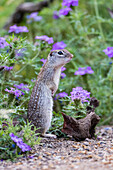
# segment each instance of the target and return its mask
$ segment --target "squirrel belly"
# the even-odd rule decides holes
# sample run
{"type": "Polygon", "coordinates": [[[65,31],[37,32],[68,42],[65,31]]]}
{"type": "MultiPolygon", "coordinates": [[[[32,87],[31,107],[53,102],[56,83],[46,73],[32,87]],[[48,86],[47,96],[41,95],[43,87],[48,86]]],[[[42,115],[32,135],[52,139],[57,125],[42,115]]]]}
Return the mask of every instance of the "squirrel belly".
{"type": "Polygon", "coordinates": [[[41,83],[38,83],[40,84],[36,84],[32,92],[31,98],[29,102],[28,109],[28,119],[31,123],[32,124],[38,128],[39,128],[36,132],[41,134],[45,134],[46,132],[49,128],[51,124],[52,116],[53,104],[53,100],[51,95],[51,91],[45,84],[41,83]],[[38,85],[37,90],[36,87],[37,85],[38,85]]]}

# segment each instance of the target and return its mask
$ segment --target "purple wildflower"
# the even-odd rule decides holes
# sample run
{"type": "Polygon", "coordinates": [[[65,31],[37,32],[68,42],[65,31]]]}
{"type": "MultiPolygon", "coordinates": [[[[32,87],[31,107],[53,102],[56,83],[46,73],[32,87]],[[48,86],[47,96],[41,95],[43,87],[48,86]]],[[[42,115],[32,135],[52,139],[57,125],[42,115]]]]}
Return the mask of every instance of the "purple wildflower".
{"type": "Polygon", "coordinates": [[[45,64],[47,60],[47,59],[42,58],[41,60],[40,58],[41,63],[42,61],[44,65],[45,64]]]}
{"type": "Polygon", "coordinates": [[[14,85],[14,87],[25,91],[29,91],[28,85],[26,84],[21,83],[20,85],[14,85]]]}
{"type": "Polygon", "coordinates": [[[53,45],[52,51],[55,50],[64,49],[67,45],[62,41],[60,42],[58,42],[54,44],[53,45]]]}
{"type": "Polygon", "coordinates": [[[18,155],[21,155],[21,152],[18,152],[18,155]]]}
{"type": "Polygon", "coordinates": [[[72,91],[71,93],[70,91],[71,95],[72,96],[70,96],[72,100],[73,101],[77,99],[81,100],[81,102],[88,102],[87,98],[88,99],[89,98],[90,100],[90,92],[89,92],[85,90],[84,91],[82,87],[75,87],[77,88],[73,88],[72,91]]]}
{"type": "Polygon", "coordinates": [[[59,14],[60,15],[58,16],[65,15],[63,16],[68,15],[69,12],[73,10],[69,7],[65,7],[67,8],[60,9],[59,14]]]}
{"type": "Polygon", "coordinates": [[[33,19],[34,21],[38,21],[42,20],[42,16],[37,16],[38,14],[38,12],[34,12],[27,16],[27,19],[33,19]]]}
{"type": "Polygon", "coordinates": [[[15,143],[20,142],[22,142],[22,140],[23,139],[19,138],[12,133],[9,134],[9,135],[11,138],[15,143]]]}
{"type": "Polygon", "coordinates": [[[54,19],[59,19],[60,17],[58,13],[58,11],[54,11],[53,16],[54,19]]]}
{"type": "Polygon", "coordinates": [[[62,72],[61,73],[61,79],[64,79],[66,76],[66,74],[62,72]]]}
{"type": "Polygon", "coordinates": [[[33,82],[36,82],[36,79],[35,78],[30,80],[33,82]]]}
{"type": "Polygon", "coordinates": [[[21,152],[30,151],[32,148],[31,147],[22,141],[23,142],[17,142],[17,146],[23,151],[21,152]]]}
{"type": "Polygon", "coordinates": [[[13,66],[7,67],[9,66],[4,66],[5,70],[8,71],[12,70],[13,68],[13,66]]]}
{"type": "Polygon", "coordinates": [[[62,66],[61,68],[61,72],[65,71],[66,69],[66,68],[62,66]]]}
{"type": "Polygon", "coordinates": [[[4,48],[5,47],[10,45],[6,42],[4,37],[0,37],[0,48],[4,48]]]}
{"type": "Polygon", "coordinates": [[[13,94],[17,97],[19,97],[25,94],[21,91],[17,89],[11,87],[11,89],[9,91],[6,87],[5,91],[7,91],[9,93],[13,94]]]}
{"type": "Polygon", "coordinates": [[[108,47],[102,51],[107,55],[108,55],[109,58],[112,58],[113,56],[113,47],[108,47]]]}
{"type": "Polygon", "coordinates": [[[61,79],[65,78],[66,76],[66,74],[62,72],[66,70],[66,68],[65,67],[61,67],[61,79]]]}
{"type": "Polygon", "coordinates": [[[15,50],[16,56],[16,58],[21,57],[25,56],[24,55],[24,52],[27,50],[24,48],[22,48],[18,50],[15,50]]]}
{"type": "Polygon", "coordinates": [[[34,21],[38,22],[36,21],[41,21],[42,20],[42,16],[38,16],[34,18],[34,21]]]}
{"type": "Polygon", "coordinates": [[[76,75],[82,75],[89,74],[93,74],[95,72],[90,68],[92,67],[87,66],[89,67],[81,67],[83,68],[79,67],[78,70],[73,74],[76,75]]]}
{"type": "Polygon", "coordinates": [[[9,134],[9,135],[11,138],[17,145],[22,151],[22,152],[29,151],[32,149],[31,147],[22,141],[22,139],[16,136],[12,133],[9,134]]]}
{"type": "Polygon", "coordinates": [[[38,12],[34,12],[32,13],[26,17],[30,18],[35,18],[38,14],[38,12]]]}
{"type": "Polygon", "coordinates": [[[56,93],[55,100],[58,99],[68,96],[69,95],[65,92],[61,92],[57,94],[56,93]]]}
{"type": "Polygon", "coordinates": [[[8,30],[9,33],[14,32],[18,34],[18,33],[23,32],[29,32],[26,26],[17,26],[16,24],[12,26],[10,26],[9,32],[8,30]]]}
{"type": "Polygon", "coordinates": [[[33,159],[35,157],[32,155],[33,156],[29,155],[28,158],[33,159]]]}
{"type": "Polygon", "coordinates": [[[78,6],[78,0],[63,0],[62,6],[68,6],[66,7],[74,6],[78,6]]]}
{"type": "Polygon", "coordinates": [[[36,36],[35,39],[38,39],[48,42],[48,44],[52,44],[54,42],[52,37],[49,37],[45,35],[41,36],[36,36]]]}
{"type": "Polygon", "coordinates": [[[15,148],[15,144],[12,144],[12,148],[15,148]]]}

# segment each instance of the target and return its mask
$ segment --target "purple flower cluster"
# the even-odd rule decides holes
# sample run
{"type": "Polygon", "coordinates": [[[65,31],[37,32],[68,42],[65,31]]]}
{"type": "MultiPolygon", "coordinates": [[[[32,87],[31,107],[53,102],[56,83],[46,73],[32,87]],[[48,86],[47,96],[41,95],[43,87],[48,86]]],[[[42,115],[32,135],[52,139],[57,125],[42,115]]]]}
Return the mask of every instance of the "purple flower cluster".
{"type": "Polygon", "coordinates": [[[9,33],[13,32],[17,34],[21,32],[29,32],[26,26],[18,26],[15,24],[16,25],[10,26],[9,32],[8,30],[9,33]]]}
{"type": "MultiPolygon", "coordinates": [[[[62,41],[60,42],[56,42],[58,43],[53,44],[52,49],[51,51],[56,50],[64,49],[67,45],[62,41]]],[[[48,37],[47,35],[42,35],[44,36],[36,36],[35,39],[38,39],[48,42],[48,44],[52,44],[54,42],[52,37],[48,37]]],[[[47,62],[43,60],[45,59],[41,59],[40,62],[42,60],[43,63],[47,62]]]]}
{"type": "Polygon", "coordinates": [[[113,56],[113,47],[108,47],[102,51],[107,55],[108,55],[109,58],[112,58],[113,56]]]}
{"type": "Polygon", "coordinates": [[[61,67],[61,79],[65,78],[66,76],[66,74],[62,72],[66,70],[66,68],[65,67],[61,67]]]}
{"type": "Polygon", "coordinates": [[[28,14],[28,18],[33,18],[37,17],[38,13],[39,12],[35,12],[31,13],[29,16],[28,14]]]}
{"type": "Polygon", "coordinates": [[[77,99],[81,100],[81,102],[88,102],[87,98],[88,99],[90,99],[90,92],[89,92],[85,90],[84,91],[82,87],[75,87],[77,88],[73,88],[72,91],[71,93],[70,91],[71,95],[72,96],[70,96],[72,100],[73,101],[77,99]]]}
{"type": "Polygon", "coordinates": [[[11,138],[17,145],[22,151],[23,152],[32,150],[32,148],[28,145],[22,141],[22,139],[16,136],[12,133],[9,134],[9,135],[11,138]]]}
{"type": "Polygon", "coordinates": [[[63,65],[61,68],[61,72],[65,71],[66,69],[63,65]]]}
{"type": "Polygon", "coordinates": [[[65,16],[68,15],[69,12],[72,11],[71,6],[78,6],[78,0],[63,0],[62,5],[63,8],[59,10],[59,15],[57,11],[54,12],[53,17],[55,19],[57,19],[63,15],[65,16]],[[65,8],[64,9],[64,7],[65,7],[65,8]]]}
{"type": "Polygon", "coordinates": [[[13,68],[13,66],[7,67],[9,66],[4,66],[5,70],[8,71],[12,70],[13,68]]]}
{"type": "Polygon", "coordinates": [[[62,72],[61,73],[61,79],[64,79],[66,76],[66,74],[62,72]]]}
{"type": "Polygon", "coordinates": [[[42,61],[44,65],[45,64],[47,60],[47,59],[42,58],[41,60],[40,58],[41,63],[42,61]]]}
{"type": "Polygon", "coordinates": [[[63,0],[62,6],[68,6],[66,7],[74,6],[78,6],[78,0],[63,0]]]}
{"type": "Polygon", "coordinates": [[[54,99],[56,99],[54,100],[59,99],[67,96],[69,95],[65,92],[61,92],[57,94],[56,95],[54,99]]]}
{"type": "Polygon", "coordinates": [[[21,83],[20,85],[16,85],[16,83],[14,86],[15,88],[20,89],[25,91],[29,91],[28,85],[26,84],[21,83]]]}
{"type": "Polygon", "coordinates": [[[73,10],[69,7],[65,7],[67,8],[60,9],[59,14],[59,16],[64,15],[64,16],[68,15],[69,12],[73,10]]]}
{"type": "Polygon", "coordinates": [[[35,21],[39,21],[42,20],[42,16],[37,16],[38,14],[38,12],[34,12],[29,15],[27,15],[27,19],[35,21]]]}
{"type": "Polygon", "coordinates": [[[25,94],[22,92],[22,91],[11,87],[11,89],[9,91],[7,88],[4,90],[11,94],[13,94],[17,97],[19,97],[25,94]]]}
{"type": "Polygon", "coordinates": [[[53,15],[53,19],[59,19],[60,17],[58,11],[54,11],[53,15]]]}
{"type": "Polygon", "coordinates": [[[4,37],[0,37],[0,48],[4,48],[5,47],[10,45],[6,42],[6,41],[4,37]]]}
{"type": "Polygon", "coordinates": [[[54,42],[52,37],[48,37],[47,35],[42,35],[44,36],[36,36],[35,39],[38,39],[48,42],[48,44],[52,44],[54,42]]]}
{"type": "Polygon", "coordinates": [[[19,49],[15,50],[16,56],[16,58],[21,57],[25,56],[24,55],[24,52],[27,50],[24,48],[20,48],[22,49],[17,50],[19,49]]]}
{"type": "Polygon", "coordinates": [[[67,46],[63,41],[59,42],[58,42],[54,44],[53,45],[52,52],[54,50],[58,50],[63,49],[67,46]]]}
{"type": "Polygon", "coordinates": [[[73,74],[76,75],[82,75],[89,74],[93,74],[95,72],[90,68],[92,67],[81,67],[83,68],[79,67],[78,70],[73,74]]]}

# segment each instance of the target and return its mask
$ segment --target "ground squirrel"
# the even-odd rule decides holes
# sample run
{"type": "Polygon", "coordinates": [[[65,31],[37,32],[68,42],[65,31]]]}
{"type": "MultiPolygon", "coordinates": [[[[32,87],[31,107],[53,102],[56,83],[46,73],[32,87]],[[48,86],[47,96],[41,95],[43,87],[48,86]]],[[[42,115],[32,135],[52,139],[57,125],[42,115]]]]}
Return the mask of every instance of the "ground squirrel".
{"type": "Polygon", "coordinates": [[[46,63],[43,66],[39,74],[36,82],[32,92],[30,100],[28,106],[28,112],[27,117],[30,122],[39,129],[37,132],[46,137],[54,137],[54,135],[46,134],[45,134],[46,132],[49,128],[51,124],[52,114],[53,105],[53,101],[52,97],[55,93],[58,88],[59,81],[61,72],[61,67],[65,65],[67,63],[72,59],[73,55],[66,50],[65,49],[63,50],[59,50],[51,51],[49,55],[48,56],[46,63]]]}

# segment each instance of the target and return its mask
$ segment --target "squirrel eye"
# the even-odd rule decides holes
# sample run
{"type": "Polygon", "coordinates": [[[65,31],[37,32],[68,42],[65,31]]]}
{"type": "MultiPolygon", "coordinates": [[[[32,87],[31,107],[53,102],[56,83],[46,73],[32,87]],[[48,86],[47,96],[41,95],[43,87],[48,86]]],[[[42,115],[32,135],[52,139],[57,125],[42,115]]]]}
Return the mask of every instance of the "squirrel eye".
{"type": "Polygon", "coordinates": [[[50,56],[52,56],[52,52],[51,51],[50,56]]]}
{"type": "Polygon", "coordinates": [[[59,55],[63,55],[62,51],[59,51],[58,53],[59,55]]]}

